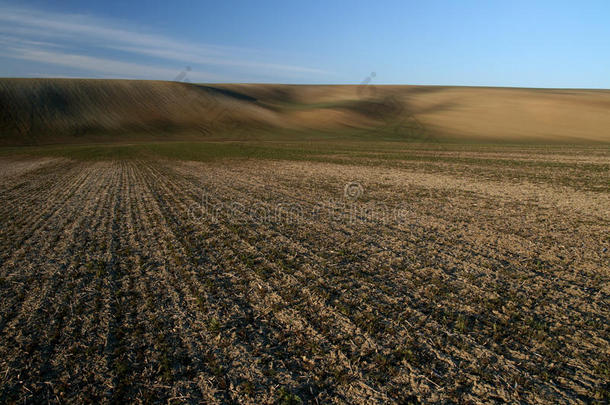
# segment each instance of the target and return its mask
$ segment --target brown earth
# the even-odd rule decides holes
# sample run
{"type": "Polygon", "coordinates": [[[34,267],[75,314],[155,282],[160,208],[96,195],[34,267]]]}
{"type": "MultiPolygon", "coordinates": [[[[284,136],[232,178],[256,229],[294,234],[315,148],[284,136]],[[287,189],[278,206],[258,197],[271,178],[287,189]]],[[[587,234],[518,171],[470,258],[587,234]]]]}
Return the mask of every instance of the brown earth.
{"type": "Polygon", "coordinates": [[[471,160],[473,150],[419,150],[419,154],[438,154],[439,161],[406,161],[375,154],[327,162],[241,160],[202,162],[135,160],[84,162],[61,158],[1,158],[0,169],[0,402],[60,402],[353,403],[604,403],[610,399],[610,286],[608,150],[572,148],[559,150],[490,148],[480,155],[493,161],[471,160]],[[351,195],[357,199],[346,199],[344,186],[351,183],[351,195]],[[556,164],[569,165],[566,170],[557,170],[556,164]]]}

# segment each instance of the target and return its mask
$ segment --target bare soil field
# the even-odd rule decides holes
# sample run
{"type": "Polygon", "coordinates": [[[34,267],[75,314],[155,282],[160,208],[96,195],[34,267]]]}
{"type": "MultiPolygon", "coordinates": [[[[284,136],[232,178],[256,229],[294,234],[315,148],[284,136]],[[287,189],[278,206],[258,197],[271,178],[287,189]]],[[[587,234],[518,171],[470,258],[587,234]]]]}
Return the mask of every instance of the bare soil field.
{"type": "Polygon", "coordinates": [[[311,155],[288,154],[286,158],[222,157],[200,161],[142,154],[125,158],[83,158],[51,152],[0,157],[0,403],[286,403],[608,403],[610,396],[610,152],[607,147],[447,147],[398,144],[391,147],[317,151],[311,155]]]}

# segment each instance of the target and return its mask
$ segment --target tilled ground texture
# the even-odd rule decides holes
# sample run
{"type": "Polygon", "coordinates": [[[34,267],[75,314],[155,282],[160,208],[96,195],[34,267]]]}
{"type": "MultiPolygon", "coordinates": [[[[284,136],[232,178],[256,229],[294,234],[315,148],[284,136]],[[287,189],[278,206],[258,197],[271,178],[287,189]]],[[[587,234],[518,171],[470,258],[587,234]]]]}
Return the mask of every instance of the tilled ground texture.
{"type": "Polygon", "coordinates": [[[520,164],[491,167],[471,161],[465,152],[462,160],[419,163],[394,160],[386,164],[372,155],[350,163],[241,160],[207,163],[168,161],[115,161],[81,162],[64,159],[0,159],[0,402],[29,402],[352,403],[603,403],[610,400],[610,220],[608,156],[505,155],[497,158],[547,162],[549,167],[520,164]],[[552,163],[574,162],[574,170],[558,173],[552,163]]]}

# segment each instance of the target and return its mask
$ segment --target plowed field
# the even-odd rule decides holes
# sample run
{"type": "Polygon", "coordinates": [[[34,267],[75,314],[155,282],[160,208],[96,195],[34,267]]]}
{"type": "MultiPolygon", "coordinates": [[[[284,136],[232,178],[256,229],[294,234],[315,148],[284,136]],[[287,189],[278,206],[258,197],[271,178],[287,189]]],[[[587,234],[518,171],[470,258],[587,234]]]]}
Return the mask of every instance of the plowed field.
{"type": "Polygon", "coordinates": [[[0,163],[0,402],[22,402],[291,403],[576,403],[610,400],[610,155],[607,149],[495,149],[486,151],[418,151],[419,160],[389,154],[327,155],[324,160],[222,159],[204,162],[157,159],[76,160],[64,157],[3,157],[0,163]]]}

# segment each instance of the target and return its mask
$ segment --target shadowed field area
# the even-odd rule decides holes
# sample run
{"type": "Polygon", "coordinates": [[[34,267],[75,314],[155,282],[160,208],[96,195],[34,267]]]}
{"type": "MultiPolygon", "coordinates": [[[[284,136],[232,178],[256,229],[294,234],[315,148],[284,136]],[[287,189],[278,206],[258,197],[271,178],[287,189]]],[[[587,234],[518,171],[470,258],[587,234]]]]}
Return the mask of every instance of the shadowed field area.
{"type": "MultiPolygon", "coordinates": [[[[7,148],[0,150],[0,402],[55,402],[326,403],[606,403],[610,398],[610,275],[608,270],[610,237],[610,150],[607,146],[502,145],[324,140],[299,142],[283,139],[243,142],[188,142],[7,148]]],[[[231,89],[258,98],[262,96],[236,86],[231,89]]]]}
{"type": "Polygon", "coordinates": [[[304,85],[242,84],[210,85],[156,81],[53,79],[0,79],[0,145],[71,143],[230,139],[239,140],[290,138],[297,140],[308,138],[332,138],[411,141],[581,143],[610,142],[610,91],[602,90],[493,88],[475,87],[345,85],[330,86],[304,85]]]}

